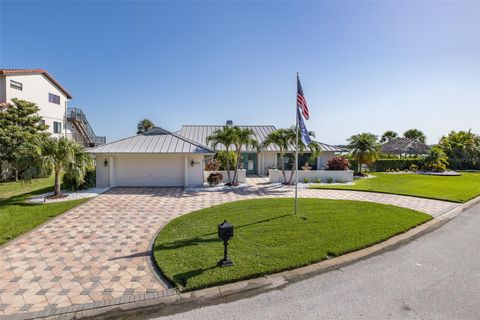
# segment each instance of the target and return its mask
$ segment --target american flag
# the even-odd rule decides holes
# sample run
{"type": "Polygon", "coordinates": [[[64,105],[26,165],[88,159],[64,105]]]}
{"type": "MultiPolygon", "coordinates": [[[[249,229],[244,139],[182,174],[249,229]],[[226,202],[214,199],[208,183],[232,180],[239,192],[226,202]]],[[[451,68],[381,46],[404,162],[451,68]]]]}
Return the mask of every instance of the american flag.
{"type": "Polygon", "coordinates": [[[297,106],[300,110],[305,120],[308,120],[309,118],[309,112],[307,104],[300,81],[298,74],[297,75],[297,106]]]}

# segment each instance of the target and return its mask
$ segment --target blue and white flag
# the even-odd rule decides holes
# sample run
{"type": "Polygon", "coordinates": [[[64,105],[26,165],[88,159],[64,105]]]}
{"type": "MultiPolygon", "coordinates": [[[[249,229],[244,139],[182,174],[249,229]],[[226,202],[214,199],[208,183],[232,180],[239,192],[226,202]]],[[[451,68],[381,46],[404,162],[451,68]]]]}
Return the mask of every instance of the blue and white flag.
{"type": "Polygon", "coordinates": [[[312,141],[309,135],[302,116],[299,108],[297,108],[297,112],[298,124],[300,131],[300,136],[301,140],[305,146],[309,145],[312,141]]]}

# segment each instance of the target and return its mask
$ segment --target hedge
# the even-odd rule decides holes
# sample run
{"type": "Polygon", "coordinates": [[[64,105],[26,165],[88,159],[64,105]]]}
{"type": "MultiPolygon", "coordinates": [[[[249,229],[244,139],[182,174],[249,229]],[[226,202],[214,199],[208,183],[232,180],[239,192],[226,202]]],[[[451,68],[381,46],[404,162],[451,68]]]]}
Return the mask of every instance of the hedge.
{"type": "Polygon", "coordinates": [[[370,170],[378,172],[384,172],[388,170],[386,169],[397,169],[402,170],[409,169],[412,164],[419,166],[417,167],[421,167],[422,159],[420,158],[407,158],[403,159],[379,159],[369,167],[372,169],[370,170]]]}

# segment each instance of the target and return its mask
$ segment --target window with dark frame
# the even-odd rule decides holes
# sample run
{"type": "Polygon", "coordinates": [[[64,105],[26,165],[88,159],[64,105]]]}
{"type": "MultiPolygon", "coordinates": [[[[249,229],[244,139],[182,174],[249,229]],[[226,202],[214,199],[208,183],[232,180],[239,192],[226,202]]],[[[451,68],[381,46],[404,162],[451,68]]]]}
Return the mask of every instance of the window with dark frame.
{"type": "Polygon", "coordinates": [[[60,96],[50,93],[49,94],[49,102],[57,104],[60,104],[60,96]]]}
{"type": "Polygon", "coordinates": [[[23,89],[23,84],[19,82],[12,80],[10,80],[10,87],[15,89],[20,90],[22,91],[23,89]]]}
{"type": "Polygon", "coordinates": [[[61,133],[62,129],[62,124],[63,123],[59,122],[54,121],[54,133],[61,133]]]}

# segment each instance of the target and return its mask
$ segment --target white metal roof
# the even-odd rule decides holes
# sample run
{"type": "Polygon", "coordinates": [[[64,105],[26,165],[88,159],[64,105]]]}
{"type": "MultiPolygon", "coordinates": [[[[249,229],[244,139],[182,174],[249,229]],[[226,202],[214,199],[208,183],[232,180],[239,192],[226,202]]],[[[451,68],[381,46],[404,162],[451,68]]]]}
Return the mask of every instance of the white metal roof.
{"type": "MultiPolygon", "coordinates": [[[[212,149],[212,143],[206,144],[206,138],[218,129],[222,129],[224,125],[183,125],[181,129],[176,133],[192,141],[205,145],[212,149]]],[[[271,125],[238,125],[238,127],[252,129],[259,144],[261,145],[269,133],[276,130],[275,126],[271,125]]],[[[318,142],[322,151],[343,152],[346,150],[334,146],[318,142]]],[[[262,149],[262,151],[267,151],[278,152],[279,148],[275,145],[270,145],[267,147],[262,149]]],[[[225,150],[224,145],[219,145],[215,148],[218,150],[225,150]]],[[[257,150],[250,149],[246,150],[244,149],[242,151],[246,152],[247,151],[254,152],[257,150]]],[[[293,146],[287,151],[294,152],[295,150],[293,146]]]]}
{"type": "Polygon", "coordinates": [[[157,153],[166,154],[194,153],[212,154],[216,152],[200,142],[192,141],[184,137],[161,128],[155,128],[145,133],[123,139],[103,145],[89,149],[89,152],[95,154],[137,154],[141,153],[146,154],[153,154],[157,153]]]}

